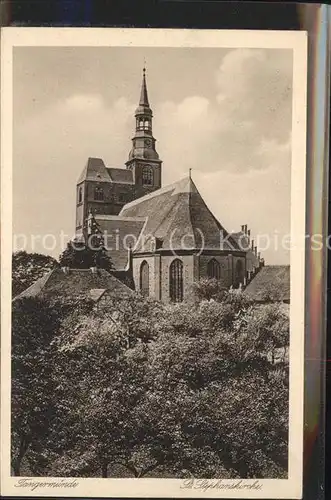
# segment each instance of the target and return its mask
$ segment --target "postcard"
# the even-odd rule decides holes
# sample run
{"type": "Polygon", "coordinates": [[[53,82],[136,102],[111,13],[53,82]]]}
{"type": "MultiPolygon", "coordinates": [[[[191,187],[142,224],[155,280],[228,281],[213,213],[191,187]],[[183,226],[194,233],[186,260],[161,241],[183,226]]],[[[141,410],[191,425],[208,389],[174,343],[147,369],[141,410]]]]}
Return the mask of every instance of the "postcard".
{"type": "Polygon", "coordinates": [[[136,498],[302,498],[303,455],[304,315],[307,49],[306,32],[269,31],[91,28],[6,28],[2,30],[1,79],[1,220],[3,236],[1,246],[1,370],[1,479],[3,495],[25,497],[34,496],[136,498]]]}

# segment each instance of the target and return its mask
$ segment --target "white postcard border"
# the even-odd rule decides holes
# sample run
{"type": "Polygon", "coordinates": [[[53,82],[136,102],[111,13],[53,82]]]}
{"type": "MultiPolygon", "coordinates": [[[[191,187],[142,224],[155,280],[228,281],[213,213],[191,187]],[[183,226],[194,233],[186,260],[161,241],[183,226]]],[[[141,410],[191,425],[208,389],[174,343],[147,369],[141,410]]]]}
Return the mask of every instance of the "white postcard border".
{"type": "Polygon", "coordinates": [[[98,28],[18,28],[8,27],[1,30],[1,211],[2,232],[1,237],[1,301],[2,305],[1,326],[2,343],[1,356],[1,482],[3,495],[24,497],[29,496],[119,497],[190,498],[267,498],[288,499],[302,498],[303,442],[304,336],[304,286],[305,252],[304,243],[291,252],[290,386],[289,479],[258,480],[261,489],[248,488],[255,480],[241,480],[241,488],[231,488],[238,480],[221,480],[218,485],[229,485],[225,490],[217,486],[216,481],[207,480],[216,487],[209,487],[205,492],[196,481],[190,485],[182,480],[164,479],[93,479],[77,478],[67,487],[56,487],[55,483],[71,482],[62,478],[33,478],[37,484],[54,482],[53,486],[39,486],[33,490],[28,487],[18,487],[19,478],[10,476],[10,360],[11,302],[12,206],[12,127],[13,85],[12,76],[14,46],[94,46],[196,47],[249,48],[293,48],[293,99],[291,197],[291,241],[301,241],[305,233],[306,135],[307,68],[307,33],[294,31],[268,31],[144,29],[98,28]]]}

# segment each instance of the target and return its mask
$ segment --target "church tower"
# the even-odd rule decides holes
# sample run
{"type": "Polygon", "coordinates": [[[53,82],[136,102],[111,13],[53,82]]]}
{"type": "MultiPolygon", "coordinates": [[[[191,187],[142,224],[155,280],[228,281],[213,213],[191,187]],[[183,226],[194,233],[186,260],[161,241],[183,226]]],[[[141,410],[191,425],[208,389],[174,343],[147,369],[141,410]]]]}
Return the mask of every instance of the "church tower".
{"type": "Polygon", "coordinates": [[[133,175],[133,183],[135,184],[136,196],[137,198],[155,190],[161,188],[161,168],[162,162],[160,159],[155,147],[156,141],[153,136],[152,125],[153,114],[149,104],[146,80],[146,70],[144,67],[139,105],[135,112],[135,134],[132,140],[132,148],[129,154],[129,158],[126,164],[127,169],[131,170],[133,175]]]}

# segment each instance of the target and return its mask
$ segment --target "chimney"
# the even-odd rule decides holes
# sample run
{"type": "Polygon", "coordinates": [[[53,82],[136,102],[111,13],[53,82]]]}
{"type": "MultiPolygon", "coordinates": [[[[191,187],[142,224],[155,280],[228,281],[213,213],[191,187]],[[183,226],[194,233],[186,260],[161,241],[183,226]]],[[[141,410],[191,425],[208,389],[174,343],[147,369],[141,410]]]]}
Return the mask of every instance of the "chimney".
{"type": "Polygon", "coordinates": [[[247,223],[244,227],[244,231],[246,235],[247,233],[247,223]]]}
{"type": "Polygon", "coordinates": [[[68,266],[64,266],[61,268],[64,274],[69,274],[70,268],[68,266]]]}
{"type": "Polygon", "coordinates": [[[261,252],[258,252],[258,259],[260,262],[261,256],[261,252]]]}
{"type": "Polygon", "coordinates": [[[252,240],[251,243],[251,249],[253,253],[254,250],[254,240],[252,240]]]}
{"type": "Polygon", "coordinates": [[[254,246],[254,251],[256,257],[257,255],[257,246],[254,246]]]}
{"type": "Polygon", "coordinates": [[[250,239],[251,231],[252,230],[248,230],[247,233],[248,239],[250,239]]]}
{"type": "Polygon", "coordinates": [[[241,225],[241,232],[245,232],[245,225],[241,225]]]}

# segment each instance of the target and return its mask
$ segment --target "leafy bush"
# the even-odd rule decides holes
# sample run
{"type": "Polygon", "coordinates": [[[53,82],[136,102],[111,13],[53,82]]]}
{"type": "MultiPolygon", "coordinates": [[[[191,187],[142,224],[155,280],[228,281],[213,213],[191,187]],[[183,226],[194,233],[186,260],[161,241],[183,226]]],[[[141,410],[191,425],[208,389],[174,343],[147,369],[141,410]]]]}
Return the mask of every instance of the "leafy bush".
{"type": "Polygon", "coordinates": [[[18,251],[13,254],[12,259],[12,294],[14,298],[30,286],[41,277],[58,265],[57,261],[50,256],[34,253],[28,253],[25,251],[18,251]]]}
{"type": "Polygon", "coordinates": [[[117,302],[111,310],[92,310],[90,304],[22,303],[14,308],[13,405],[13,463],[14,469],[21,429],[33,436],[26,451],[26,459],[33,474],[92,477],[96,476],[173,477],[205,477],[278,478],[287,476],[288,409],[288,362],[285,358],[277,366],[271,353],[288,347],[288,317],[278,305],[258,306],[246,300],[238,290],[222,294],[219,301],[201,301],[193,306],[188,304],[165,305],[137,295],[117,302]],[[40,435],[21,424],[23,415],[31,415],[29,422],[43,422],[40,435]],[[28,378],[24,378],[25,363],[29,363],[28,378]]]}

